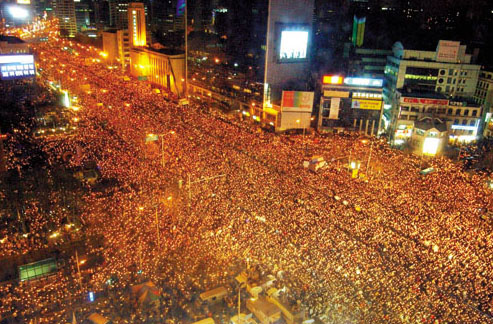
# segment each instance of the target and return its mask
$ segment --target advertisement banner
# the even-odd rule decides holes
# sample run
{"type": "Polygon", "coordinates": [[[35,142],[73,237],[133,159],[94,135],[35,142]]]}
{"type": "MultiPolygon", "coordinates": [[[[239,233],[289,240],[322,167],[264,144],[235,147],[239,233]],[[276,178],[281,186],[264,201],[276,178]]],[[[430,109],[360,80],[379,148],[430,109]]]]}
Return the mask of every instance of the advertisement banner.
{"type": "Polygon", "coordinates": [[[282,111],[292,111],[311,112],[313,107],[314,92],[290,91],[283,91],[282,96],[282,111]]]}
{"type": "Polygon", "coordinates": [[[456,41],[452,41],[440,40],[438,45],[437,52],[436,60],[439,62],[446,62],[455,63],[457,60],[459,52],[460,46],[460,42],[456,41]]]}
{"type": "Polygon", "coordinates": [[[338,115],[340,107],[340,103],[341,99],[339,98],[332,98],[331,101],[330,106],[329,119],[338,119],[338,115]]]}
{"type": "Polygon", "coordinates": [[[408,103],[424,104],[433,105],[448,105],[449,103],[449,101],[445,99],[433,99],[421,98],[417,98],[403,97],[402,99],[401,97],[401,102],[408,103]]]}
{"type": "Polygon", "coordinates": [[[376,110],[380,110],[382,106],[382,101],[372,100],[360,100],[362,99],[355,100],[353,99],[351,104],[351,108],[356,109],[376,110]]]}

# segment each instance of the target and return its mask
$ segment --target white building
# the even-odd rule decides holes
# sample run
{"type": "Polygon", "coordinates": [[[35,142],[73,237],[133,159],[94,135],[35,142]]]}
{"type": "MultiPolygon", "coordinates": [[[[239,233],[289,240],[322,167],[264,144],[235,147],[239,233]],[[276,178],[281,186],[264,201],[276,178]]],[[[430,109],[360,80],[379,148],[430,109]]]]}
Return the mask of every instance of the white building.
{"type": "Polygon", "coordinates": [[[390,134],[395,144],[409,141],[413,133],[415,122],[423,118],[428,117],[438,118],[447,124],[449,138],[449,142],[452,144],[473,142],[478,139],[481,124],[482,108],[477,104],[467,100],[458,98],[452,99],[437,93],[411,93],[396,91],[392,105],[390,127],[390,134]]]}
{"type": "Polygon", "coordinates": [[[480,65],[472,64],[472,55],[466,53],[466,45],[461,45],[460,42],[441,40],[438,45],[435,51],[426,51],[405,49],[401,42],[396,42],[393,47],[393,55],[387,57],[387,64],[385,70],[385,75],[386,83],[384,91],[384,98],[386,103],[390,103],[396,90],[403,89],[409,89],[413,92],[435,92],[454,97],[468,97],[472,98],[475,93],[480,71],[480,65]]]}

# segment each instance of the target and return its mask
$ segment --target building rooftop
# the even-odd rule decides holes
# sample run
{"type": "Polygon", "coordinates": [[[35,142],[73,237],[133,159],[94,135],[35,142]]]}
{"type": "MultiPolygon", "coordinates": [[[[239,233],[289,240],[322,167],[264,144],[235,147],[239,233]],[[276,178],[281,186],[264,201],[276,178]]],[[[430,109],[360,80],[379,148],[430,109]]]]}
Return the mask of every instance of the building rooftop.
{"type": "Polygon", "coordinates": [[[19,38],[14,36],[10,36],[0,35],[0,42],[6,42],[12,44],[19,44],[26,43],[21,39],[19,38]]]}
{"type": "Polygon", "coordinates": [[[415,127],[416,128],[424,130],[429,130],[434,128],[441,132],[443,132],[447,131],[447,126],[445,122],[438,118],[426,117],[416,121],[414,125],[415,127]]]}

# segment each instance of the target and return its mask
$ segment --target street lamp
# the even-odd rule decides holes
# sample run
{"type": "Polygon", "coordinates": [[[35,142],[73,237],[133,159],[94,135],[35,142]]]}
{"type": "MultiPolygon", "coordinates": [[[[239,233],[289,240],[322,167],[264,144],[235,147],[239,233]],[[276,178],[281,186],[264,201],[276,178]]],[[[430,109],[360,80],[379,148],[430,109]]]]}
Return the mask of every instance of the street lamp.
{"type": "MultiPolygon", "coordinates": [[[[307,149],[305,139],[306,127],[304,123],[303,124],[303,131],[302,144],[304,148],[304,155],[308,154],[307,153],[307,149]]],[[[301,119],[297,119],[296,122],[298,124],[302,123],[301,122],[301,119]]]]}
{"type": "MultiPolygon", "coordinates": [[[[145,142],[155,141],[161,138],[161,162],[163,169],[165,165],[164,156],[164,136],[167,134],[156,134],[150,133],[146,135],[145,142]]],[[[168,133],[172,135],[176,134],[176,132],[172,130],[168,133]]]]}

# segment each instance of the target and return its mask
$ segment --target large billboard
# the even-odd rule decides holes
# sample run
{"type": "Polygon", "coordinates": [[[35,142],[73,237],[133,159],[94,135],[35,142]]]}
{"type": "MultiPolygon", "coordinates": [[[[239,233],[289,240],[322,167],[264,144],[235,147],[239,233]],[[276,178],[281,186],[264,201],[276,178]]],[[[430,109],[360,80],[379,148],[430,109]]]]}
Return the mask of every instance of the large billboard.
{"type": "Polygon", "coordinates": [[[293,62],[307,59],[307,52],[309,36],[309,32],[306,27],[302,27],[299,29],[295,27],[285,27],[280,30],[280,39],[279,56],[278,58],[280,62],[293,62]]]}
{"type": "Polygon", "coordinates": [[[32,54],[23,54],[21,55],[0,55],[0,78],[3,80],[9,80],[27,78],[35,76],[36,71],[35,69],[34,58],[32,54]]]}
{"type": "Polygon", "coordinates": [[[308,112],[311,113],[313,106],[314,92],[297,91],[282,91],[282,100],[281,107],[283,112],[288,111],[308,112]]]}
{"type": "Polygon", "coordinates": [[[439,62],[443,62],[456,63],[458,58],[460,47],[460,42],[456,41],[454,41],[440,40],[437,48],[436,55],[436,60],[439,62]]]}

